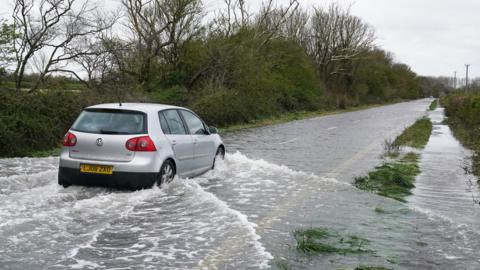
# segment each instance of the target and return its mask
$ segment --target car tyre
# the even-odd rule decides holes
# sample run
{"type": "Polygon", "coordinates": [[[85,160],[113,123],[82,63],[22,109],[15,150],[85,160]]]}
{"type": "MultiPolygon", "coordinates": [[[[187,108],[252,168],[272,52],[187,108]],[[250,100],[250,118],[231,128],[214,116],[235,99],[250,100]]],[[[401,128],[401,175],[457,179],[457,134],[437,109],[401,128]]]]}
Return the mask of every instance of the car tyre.
{"type": "Polygon", "coordinates": [[[215,167],[215,163],[216,165],[217,160],[224,160],[225,156],[225,151],[223,147],[218,147],[217,152],[216,150],[216,155],[215,155],[212,167],[213,170],[215,167]]]}
{"type": "Polygon", "coordinates": [[[70,186],[72,185],[68,183],[59,179],[58,182],[58,184],[65,188],[69,187],[70,186]]]}
{"type": "Polygon", "coordinates": [[[157,184],[160,188],[160,186],[166,183],[170,183],[174,178],[176,171],[175,173],[175,168],[173,162],[170,160],[166,160],[162,165],[160,171],[159,176],[158,174],[157,184]]]}

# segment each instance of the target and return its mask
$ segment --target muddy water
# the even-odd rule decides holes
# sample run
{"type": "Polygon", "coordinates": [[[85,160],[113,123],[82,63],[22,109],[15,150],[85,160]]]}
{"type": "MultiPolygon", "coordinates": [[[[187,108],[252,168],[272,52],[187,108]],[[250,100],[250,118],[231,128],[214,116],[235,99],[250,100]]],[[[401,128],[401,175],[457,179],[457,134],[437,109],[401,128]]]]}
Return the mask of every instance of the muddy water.
{"type": "MultiPolygon", "coordinates": [[[[354,176],[363,174],[380,162],[383,140],[393,137],[424,114],[430,100],[422,100],[361,111],[299,121],[231,134],[225,137],[229,152],[224,163],[215,170],[195,179],[178,179],[163,189],[156,188],[131,193],[92,188],[72,187],[64,189],[56,185],[57,158],[25,159],[0,159],[0,269],[223,269],[253,269],[273,267],[282,260],[296,269],[332,269],[369,264],[382,265],[399,269],[480,269],[478,258],[480,245],[478,210],[472,203],[472,193],[461,167],[468,152],[455,141],[445,126],[436,125],[434,134],[422,155],[423,172],[417,181],[417,188],[406,204],[356,190],[349,184],[354,176]],[[313,226],[325,227],[344,235],[357,235],[371,240],[368,249],[372,252],[350,255],[334,254],[315,256],[304,256],[293,249],[292,229],[313,226]],[[385,213],[375,212],[376,206],[385,209],[385,213]]],[[[441,118],[442,111],[432,112],[432,118],[441,118]]]]}

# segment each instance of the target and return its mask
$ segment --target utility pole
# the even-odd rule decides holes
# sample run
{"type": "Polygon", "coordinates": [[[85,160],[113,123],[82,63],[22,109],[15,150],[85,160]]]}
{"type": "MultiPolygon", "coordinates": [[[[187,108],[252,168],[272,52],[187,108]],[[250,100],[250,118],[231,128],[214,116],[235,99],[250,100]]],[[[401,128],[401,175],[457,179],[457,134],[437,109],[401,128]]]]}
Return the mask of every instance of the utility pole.
{"type": "Polygon", "coordinates": [[[457,71],[454,71],[454,83],[453,81],[454,85],[453,86],[454,90],[456,90],[457,86],[456,87],[457,83],[457,71]]]}
{"type": "Polygon", "coordinates": [[[468,91],[469,83],[468,79],[469,71],[470,64],[465,64],[466,70],[466,88],[468,91]]]}

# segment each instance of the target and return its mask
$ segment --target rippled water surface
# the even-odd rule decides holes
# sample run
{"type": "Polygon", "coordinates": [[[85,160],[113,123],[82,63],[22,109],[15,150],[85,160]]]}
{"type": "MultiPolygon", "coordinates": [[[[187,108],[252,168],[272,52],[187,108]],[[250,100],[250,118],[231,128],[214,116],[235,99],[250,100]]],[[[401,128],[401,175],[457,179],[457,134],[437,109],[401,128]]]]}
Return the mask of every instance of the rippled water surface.
{"type": "Polygon", "coordinates": [[[395,136],[424,114],[430,99],[354,112],[315,118],[228,134],[224,137],[228,150],[225,162],[212,171],[196,179],[177,179],[167,187],[133,192],[121,192],[96,188],[71,187],[64,189],[57,185],[57,158],[25,158],[0,160],[0,269],[63,269],[67,268],[90,269],[253,269],[275,267],[282,261],[296,269],[325,269],[352,268],[358,265],[381,265],[397,269],[480,269],[480,206],[473,203],[478,194],[474,178],[464,174],[463,167],[468,166],[466,159],[470,154],[453,137],[447,126],[440,124],[444,114],[440,108],[429,115],[436,122],[433,134],[421,157],[422,174],[418,177],[414,193],[405,204],[357,190],[350,185],[354,176],[363,174],[381,162],[379,158],[384,140],[395,136]],[[293,229],[313,227],[328,228],[342,235],[356,235],[370,240],[367,253],[306,256],[294,251],[293,229]],[[376,212],[375,208],[385,209],[384,213],[376,212]]]}

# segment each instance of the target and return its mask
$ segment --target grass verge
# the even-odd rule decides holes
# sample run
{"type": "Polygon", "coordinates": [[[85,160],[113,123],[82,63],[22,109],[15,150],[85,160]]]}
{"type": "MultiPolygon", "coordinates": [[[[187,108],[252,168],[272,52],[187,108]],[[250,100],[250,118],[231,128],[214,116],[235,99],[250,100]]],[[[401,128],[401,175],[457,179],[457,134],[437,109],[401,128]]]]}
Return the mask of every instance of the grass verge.
{"type": "Polygon", "coordinates": [[[423,117],[415,122],[413,125],[404,130],[402,134],[395,139],[394,144],[402,146],[408,146],[416,148],[423,148],[427,143],[429,139],[430,135],[432,131],[432,124],[429,118],[423,117]]]}
{"type": "Polygon", "coordinates": [[[61,147],[58,147],[53,149],[47,150],[31,152],[30,157],[39,158],[44,157],[55,156],[59,156],[61,151],[61,147]]]}

